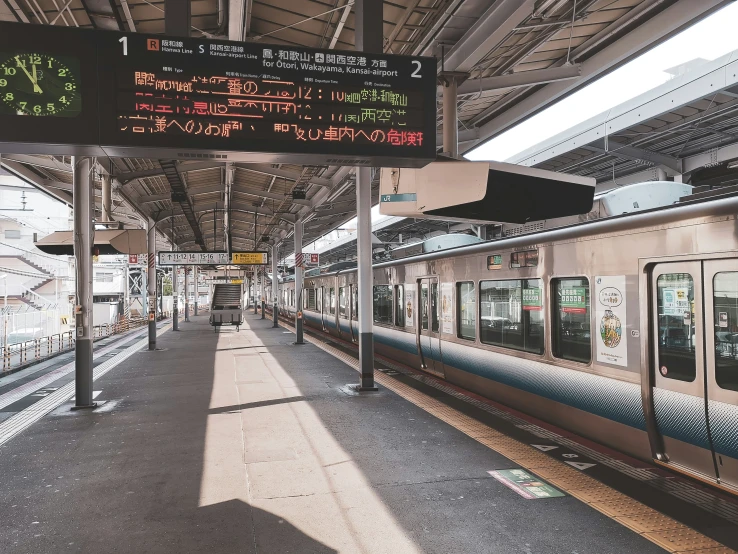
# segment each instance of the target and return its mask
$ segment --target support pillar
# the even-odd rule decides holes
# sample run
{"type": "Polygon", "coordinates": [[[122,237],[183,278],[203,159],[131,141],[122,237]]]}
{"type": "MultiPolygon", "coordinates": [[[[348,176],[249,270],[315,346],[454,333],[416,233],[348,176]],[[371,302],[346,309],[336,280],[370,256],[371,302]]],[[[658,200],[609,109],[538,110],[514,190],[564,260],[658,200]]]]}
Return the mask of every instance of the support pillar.
{"type": "MultiPolygon", "coordinates": [[[[372,307],[372,287],[373,283],[371,229],[371,168],[356,167],[357,223],[357,252],[359,347],[360,381],[358,390],[363,391],[377,390],[374,381],[374,367],[372,307]]],[[[356,0],[354,5],[355,15],[355,40],[356,50],[370,53],[381,54],[383,50],[383,0],[356,0]]]]}
{"type": "Polygon", "coordinates": [[[273,319],[273,328],[279,327],[278,320],[278,245],[274,244],[271,249],[272,265],[272,297],[273,319]]]}
{"type": "Polygon", "coordinates": [[[266,301],[265,303],[266,280],[266,270],[263,269],[260,282],[260,299],[261,315],[261,319],[265,319],[265,307],[266,301]]]}
{"type": "Polygon", "coordinates": [[[112,195],[111,178],[109,174],[103,173],[101,178],[102,198],[102,215],[101,213],[102,222],[113,222],[112,211],[112,195]]]}
{"type": "Polygon", "coordinates": [[[358,296],[359,361],[360,367],[360,390],[376,390],[374,379],[373,325],[372,316],[372,292],[373,282],[372,259],[371,220],[371,168],[361,168],[356,169],[357,177],[356,183],[357,205],[357,254],[358,296]]]}
{"type": "Polygon", "coordinates": [[[75,409],[93,408],[97,405],[93,400],[93,300],[92,279],[93,215],[91,171],[91,158],[72,156],[73,176],[74,248],[76,274],[76,296],[75,319],[76,332],[75,353],[75,409]]]}
{"type": "Polygon", "coordinates": [[[302,296],[303,292],[303,269],[302,252],[303,230],[303,221],[299,219],[295,222],[294,229],[295,272],[295,308],[296,312],[295,319],[296,339],[295,343],[299,345],[304,344],[303,335],[303,315],[302,308],[303,300],[302,296]]]}
{"type": "Polygon", "coordinates": [[[164,7],[165,34],[171,36],[190,36],[191,14],[191,2],[188,0],[164,0],[164,7]]]}
{"type": "Polygon", "coordinates": [[[173,331],[179,331],[179,319],[178,296],[179,292],[178,277],[178,266],[172,266],[172,285],[173,307],[172,321],[173,327],[172,326],[173,331]]]}
{"type": "Polygon", "coordinates": [[[458,158],[458,113],[457,108],[458,104],[457,87],[457,78],[453,75],[449,75],[441,78],[443,85],[443,123],[442,127],[443,131],[443,151],[453,158],[458,158]]]}
{"type": "Polygon", "coordinates": [[[195,291],[194,292],[194,315],[197,316],[198,314],[199,292],[199,275],[198,266],[193,266],[193,278],[195,291]]]}
{"type": "Polygon", "coordinates": [[[186,266],[183,267],[185,272],[184,277],[185,311],[184,321],[189,323],[189,294],[190,290],[189,275],[189,268],[186,266]]]}
{"type": "Polygon", "coordinates": [[[153,219],[149,217],[147,226],[148,250],[147,255],[148,269],[147,273],[148,319],[148,342],[150,351],[156,350],[156,278],[156,223],[153,219]]]}
{"type": "Polygon", "coordinates": [[[258,311],[258,302],[259,300],[257,291],[258,283],[258,268],[254,270],[253,275],[252,285],[253,293],[254,311],[254,315],[257,315],[258,311]]]}

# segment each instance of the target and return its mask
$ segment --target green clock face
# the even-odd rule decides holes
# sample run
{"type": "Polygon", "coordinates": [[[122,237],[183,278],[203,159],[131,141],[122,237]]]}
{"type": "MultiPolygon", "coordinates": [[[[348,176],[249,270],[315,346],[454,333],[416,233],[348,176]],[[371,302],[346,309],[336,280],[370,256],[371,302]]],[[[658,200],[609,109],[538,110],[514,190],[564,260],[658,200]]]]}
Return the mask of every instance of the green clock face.
{"type": "Polygon", "coordinates": [[[25,52],[21,53],[0,53],[0,102],[5,111],[19,115],[40,116],[73,117],[79,114],[81,108],[79,68],[75,61],[46,54],[25,52]]]}

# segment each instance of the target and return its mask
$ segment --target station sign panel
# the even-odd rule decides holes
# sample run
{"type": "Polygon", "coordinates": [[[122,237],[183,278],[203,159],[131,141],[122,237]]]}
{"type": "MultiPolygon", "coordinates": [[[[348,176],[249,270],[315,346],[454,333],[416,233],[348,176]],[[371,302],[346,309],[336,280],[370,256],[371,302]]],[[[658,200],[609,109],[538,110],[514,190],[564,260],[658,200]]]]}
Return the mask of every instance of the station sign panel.
{"type": "Polygon", "coordinates": [[[268,252],[239,252],[237,253],[232,253],[231,262],[232,265],[267,265],[269,262],[268,252]]]}
{"type": "Polygon", "coordinates": [[[221,277],[217,277],[208,280],[208,284],[216,285],[217,284],[243,284],[243,279],[227,278],[221,277]]]}
{"type": "Polygon", "coordinates": [[[224,252],[182,252],[160,251],[158,253],[159,265],[268,265],[269,261],[269,257],[268,252],[233,252],[230,256],[224,252]]]}
{"type": "Polygon", "coordinates": [[[436,62],[434,58],[304,48],[293,46],[208,40],[203,38],[169,38],[139,34],[1,23],[0,35],[8,38],[0,49],[0,141],[4,153],[97,153],[113,156],[126,156],[331,164],[421,167],[436,157],[436,62]],[[21,128],[31,121],[30,129],[21,128]]]}

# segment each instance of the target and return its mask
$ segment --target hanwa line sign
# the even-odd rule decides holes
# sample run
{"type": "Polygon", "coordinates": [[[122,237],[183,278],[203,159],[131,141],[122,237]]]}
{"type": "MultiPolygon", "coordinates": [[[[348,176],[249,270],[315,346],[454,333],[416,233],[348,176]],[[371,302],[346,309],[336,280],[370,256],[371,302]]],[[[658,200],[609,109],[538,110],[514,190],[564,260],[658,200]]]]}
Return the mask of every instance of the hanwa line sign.
{"type": "Polygon", "coordinates": [[[233,252],[230,257],[226,252],[182,252],[158,251],[159,265],[163,266],[176,265],[268,265],[269,261],[269,257],[268,252],[233,252]]]}

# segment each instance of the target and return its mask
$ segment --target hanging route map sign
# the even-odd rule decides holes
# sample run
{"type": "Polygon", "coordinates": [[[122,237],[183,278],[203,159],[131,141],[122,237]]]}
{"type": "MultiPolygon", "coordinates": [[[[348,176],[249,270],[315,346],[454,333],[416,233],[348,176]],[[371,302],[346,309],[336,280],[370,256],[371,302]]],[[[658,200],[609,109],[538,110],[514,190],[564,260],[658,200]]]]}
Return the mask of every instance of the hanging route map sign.
{"type": "Polygon", "coordinates": [[[0,23],[0,36],[7,38],[0,47],[0,66],[5,71],[0,102],[0,144],[4,153],[29,153],[26,142],[49,141],[46,130],[52,131],[54,153],[98,153],[102,155],[171,158],[202,158],[247,161],[421,167],[435,158],[436,134],[436,62],[434,58],[304,48],[296,46],[210,40],[202,38],[170,38],[140,34],[6,23],[0,23]],[[23,127],[30,122],[34,129],[27,132],[23,127]]]}

